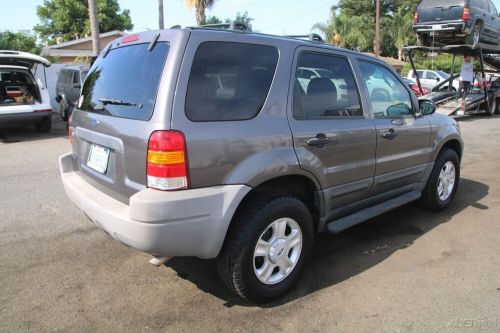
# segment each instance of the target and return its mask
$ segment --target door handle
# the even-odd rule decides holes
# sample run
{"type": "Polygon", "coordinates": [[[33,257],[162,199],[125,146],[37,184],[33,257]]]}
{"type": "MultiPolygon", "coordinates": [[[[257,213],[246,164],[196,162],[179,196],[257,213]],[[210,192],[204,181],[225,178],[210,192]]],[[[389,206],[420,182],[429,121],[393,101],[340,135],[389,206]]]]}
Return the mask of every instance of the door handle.
{"type": "Polygon", "coordinates": [[[313,147],[321,148],[331,143],[332,141],[331,139],[327,138],[325,134],[321,133],[320,133],[316,135],[316,137],[308,139],[306,142],[307,145],[313,147]]]}
{"type": "Polygon", "coordinates": [[[382,132],[382,137],[387,139],[391,140],[398,136],[398,135],[395,130],[391,128],[391,129],[388,130],[384,132],[382,132]]]}

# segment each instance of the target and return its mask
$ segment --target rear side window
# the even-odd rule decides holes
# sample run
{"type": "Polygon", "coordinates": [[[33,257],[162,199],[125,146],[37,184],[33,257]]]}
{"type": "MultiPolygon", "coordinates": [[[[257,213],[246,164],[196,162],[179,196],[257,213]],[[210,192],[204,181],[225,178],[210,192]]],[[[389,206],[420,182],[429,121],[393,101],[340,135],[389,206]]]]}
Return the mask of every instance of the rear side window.
{"type": "Polygon", "coordinates": [[[151,118],[160,79],[169,48],[168,43],[160,42],[150,51],[148,51],[148,44],[136,44],[111,50],[105,57],[99,57],[89,71],[82,89],[83,102],[80,109],[86,111],[100,113],[117,117],[141,120],[147,120],[151,118]]]}
{"type": "Polygon", "coordinates": [[[186,116],[193,121],[209,121],[242,120],[250,119],[256,116],[262,108],[270,89],[278,61],[278,51],[275,47],[251,44],[224,42],[206,42],[201,44],[196,52],[190,74],[185,104],[186,116]]]}

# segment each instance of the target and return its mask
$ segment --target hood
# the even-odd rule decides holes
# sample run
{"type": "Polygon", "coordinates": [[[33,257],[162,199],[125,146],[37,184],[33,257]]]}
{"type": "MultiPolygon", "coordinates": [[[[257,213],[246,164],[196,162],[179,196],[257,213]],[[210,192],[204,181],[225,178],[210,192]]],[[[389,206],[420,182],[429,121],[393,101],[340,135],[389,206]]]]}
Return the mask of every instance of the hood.
{"type": "Polygon", "coordinates": [[[23,52],[14,51],[6,50],[0,50],[0,65],[6,65],[28,67],[26,68],[32,69],[35,65],[40,64],[44,65],[45,67],[49,67],[51,64],[51,62],[44,58],[40,56],[34,54],[23,52]]]}

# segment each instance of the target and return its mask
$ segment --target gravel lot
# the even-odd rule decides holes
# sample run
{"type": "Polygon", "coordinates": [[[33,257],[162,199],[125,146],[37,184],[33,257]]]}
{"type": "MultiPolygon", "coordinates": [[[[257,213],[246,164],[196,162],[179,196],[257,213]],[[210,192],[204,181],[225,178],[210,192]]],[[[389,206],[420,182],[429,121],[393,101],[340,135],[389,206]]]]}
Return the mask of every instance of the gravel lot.
{"type": "Polygon", "coordinates": [[[58,173],[58,156],[70,149],[63,124],[57,121],[51,134],[38,134],[30,127],[0,131],[0,332],[107,332],[264,331],[423,332],[500,332],[500,118],[474,117],[460,121],[466,146],[459,191],[451,208],[439,214],[422,211],[414,205],[409,205],[369,221],[336,236],[320,235],[312,259],[293,292],[276,303],[258,306],[241,302],[226,290],[218,278],[213,262],[190,258],[173,258],[160,268],[148,264],[149,256],[120,244],[101,232],[78,211],[65,195],[58,173]]]}

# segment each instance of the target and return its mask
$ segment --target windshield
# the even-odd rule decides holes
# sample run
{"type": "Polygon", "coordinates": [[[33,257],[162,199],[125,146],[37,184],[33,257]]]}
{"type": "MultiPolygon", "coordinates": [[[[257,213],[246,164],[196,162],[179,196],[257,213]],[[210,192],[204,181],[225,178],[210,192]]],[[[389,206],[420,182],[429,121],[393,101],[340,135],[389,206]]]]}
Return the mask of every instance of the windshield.
{"type": "Polygon", "coordinates": [[[441,71],[438,71],[439,74],[442,78],[447,79],[451,76],[445,72],[441,71]]]}
{"type": "Polygon", "coordinates": [[[169,48],[168,43],[160,42],[152,50],[148,52],[148,44],[136,44],[111,50],[104,58],[100,56],[89,71],[82,89],[83,101],[80,110],[99,113],[117,117],[141,120],[147,120],[151,118],[162,71],[169,48]]]}

